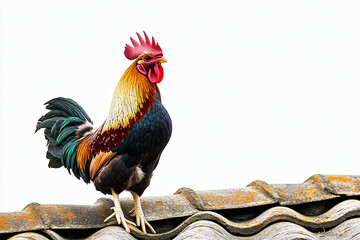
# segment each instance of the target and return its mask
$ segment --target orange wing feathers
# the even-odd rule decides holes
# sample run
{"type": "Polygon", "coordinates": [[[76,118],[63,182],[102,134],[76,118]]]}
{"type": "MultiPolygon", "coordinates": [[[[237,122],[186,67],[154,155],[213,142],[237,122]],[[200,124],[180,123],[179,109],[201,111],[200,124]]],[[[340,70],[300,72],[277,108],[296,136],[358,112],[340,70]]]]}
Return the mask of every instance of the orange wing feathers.
{"type": "Polygon", "coordinates": [[[91,161],[89,171],[90,179],[93,180],[96,176],[101,168],[104,166],[115,156],[116,152],[109,151],[111,152],[101,152],[94,157],[91,161]]]}

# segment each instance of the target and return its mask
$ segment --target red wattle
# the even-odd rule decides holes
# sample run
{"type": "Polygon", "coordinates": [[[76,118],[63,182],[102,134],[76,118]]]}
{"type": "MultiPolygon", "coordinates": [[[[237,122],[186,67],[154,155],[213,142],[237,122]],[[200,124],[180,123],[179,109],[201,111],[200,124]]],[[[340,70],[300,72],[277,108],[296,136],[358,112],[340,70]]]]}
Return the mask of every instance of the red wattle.
{"type": "Polygon", "coordinates": [[[145,69],[142,65],[138,65],[137,68],[142,74],[147,75],[148,78],[150,82],[155,83],[160,83],[162,80],[164,75],[164,71],[162,65],[159,63],[155,63],[157,64],[154,64],[153,68],[148,70],[147,73],[148,74],[144,74],[145,69]]]}
{"type": "Polygon", "coordinates": [[[154,65],[153,69],[149,69],[148,73],[148,77],[150,81],[150,82],[155,83],[160,83],[163,77],[163,69],[160,63],[154,65]]]}
{"type": "Polygon", "coordinates": [[[157,82],[158,77],[156,73],[157,72],[151,69],[149,69],[148,72],[148,80],[149,78],[150,82],[155,83],[157,82]]]}
{"type": "Polygon", "coordinates": [[[159,74],[158,78],[157,83],[160,83],[162,80],[164,75],[164,71],[162,66],[159,62],[158,66],[159,64],[159,74]]]}

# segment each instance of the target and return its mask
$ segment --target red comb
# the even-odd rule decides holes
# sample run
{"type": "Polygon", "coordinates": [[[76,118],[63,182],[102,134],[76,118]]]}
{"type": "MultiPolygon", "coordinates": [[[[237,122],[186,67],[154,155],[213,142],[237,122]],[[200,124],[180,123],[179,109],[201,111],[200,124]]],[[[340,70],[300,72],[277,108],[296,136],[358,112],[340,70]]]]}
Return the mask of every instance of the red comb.
{"type": "Polygon", "coordinates": [[[133,46],[126,44],[124,53],[126,57],[130,60],[136,59],[139,55],[146,51],[151,52],[155,55],[159,55],[160,53],[162,56],[162,50],[159,45],[159,44],[155,42],[154,37],[152,37],[152,41],[151,43],[147,35],[144,30],[145,41],[138,32],[136,33],[139,39],[140,43],[139,43],[132,38],[130,37],[131,43],[132,41],[133,46]]]}

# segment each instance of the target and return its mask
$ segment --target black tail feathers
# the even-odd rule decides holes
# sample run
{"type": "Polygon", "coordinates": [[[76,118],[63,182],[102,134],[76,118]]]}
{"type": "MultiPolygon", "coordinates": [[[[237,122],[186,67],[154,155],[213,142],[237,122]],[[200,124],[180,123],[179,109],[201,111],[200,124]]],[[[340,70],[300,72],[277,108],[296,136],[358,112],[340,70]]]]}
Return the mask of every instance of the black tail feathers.
{"type": "Polygon", "coordinates": [[[85,133],[92,130],[92,121],[82,107],[77,103],[71,99],[67,98],[59,97],[51,100],[45,103],[46,107],[50,111],[39,119],[35,131],[36,132],[44,127],[44,133],[48,143],[48,149],[46,156],[49,160],[48,166],[52,168],[58,168],[64,165],[62,158],[62,152],[65,145],[72,141],[82,137],[85,133]],[[78,128],[81,126],[85,126],[80,129],[78,128]]]}

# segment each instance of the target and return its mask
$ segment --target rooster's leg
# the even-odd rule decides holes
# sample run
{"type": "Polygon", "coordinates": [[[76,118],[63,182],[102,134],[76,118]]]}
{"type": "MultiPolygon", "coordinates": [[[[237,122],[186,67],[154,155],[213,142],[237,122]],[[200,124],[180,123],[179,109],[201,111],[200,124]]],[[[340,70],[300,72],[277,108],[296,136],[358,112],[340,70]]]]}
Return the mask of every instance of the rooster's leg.
{"type": "Polygon", "coordinates": [[[126,219],[125,218],[124,214],[121,208],[120,203],[119,195],[111,188],[112,193],[114,202],[114,207],[110,208],[114,210],[114,213],[113,213],[108,217],[104,220],[104,222],[108,222],[109,220],[115,216],[117,220],[118,223],[123,225],[123,226],[128,234],[130,231],[130,230],[127,224],[128,223],[133,225],[136,226],[135,223],[132,222],[126,219]]]}
{"type": "Polygon", "coordinates": [[[133,210],[132,210],[129,212],[133,214],[130,216],[136,217],[136,224],[137,226],[141,226],[143,232],[146,233],[146,225],[151,231],[151,232],[155,234],[156,233],[152,226],[151,226],[145,218],[143,211],[141,207],[140,199],[137,193],[130,191],[133,197],[134,205],[135,205],[133,210]]]}

